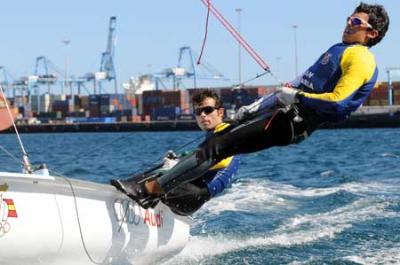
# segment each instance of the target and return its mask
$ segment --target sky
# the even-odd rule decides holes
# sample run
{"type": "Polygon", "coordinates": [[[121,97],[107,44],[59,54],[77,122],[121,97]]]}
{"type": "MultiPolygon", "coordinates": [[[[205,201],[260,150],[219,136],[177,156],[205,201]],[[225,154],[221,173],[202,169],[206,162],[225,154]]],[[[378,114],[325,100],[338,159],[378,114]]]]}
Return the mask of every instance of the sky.
{"type": "MultiPolygon", "coordinates": [[[[12,0],[2,2],[0,21],[1,36],[0,47],[0,62],[14,78],[33,74],[36,56],[45,56],[60,69],[75,76],[81,76],[88,72],[94,72],[99,70],[102,52],[106,51],[109,17],[117,16],[116,29],[117,37],[114,60],[118,83],[126,82],[130,77],[146,73],[159,73],[166,68],[175,67],[178,61],[179,49],[184,46],[190,46],[194,53],[199,54],[204,35],[207,10],[200,0],[170,0],[122,1],[88,0],[82,1],[72,0],[64,1],[37,0],[33,1],[12,0]],[[70,40],[69,44],[65,45],[62,40],[70,40]]],[[[282,0],[278,1],[260,0],[212,0],[213,5],[220,11],[231,24],[237,27],[240,19],[240,32],[247,41],[267,63],[274,74],[282,81],[290,81],[296,76],[295,47],[297,47],[297,68],[299,73],[306,69],[325,51],[332,45],[341,41],[341,36],[347,19],[359,2],[352,0],[310,0],[294,1],[282,0]],[[235,9],[242,8],[240,15],[235,9]],[[293,25],[299,26],[295,31],[293,25]],[[295,46],[295,34],[297,41],[295,46]]],[[[238,43],[212,15],[209,22],[208,34],[202,61],[211,65],[230,80],[198,80],[198,86],[223,86],[239,83],[239,60],[238,43]]],[[[380,72],[380,80],[387,80],[386,67],[400,67],[400,5],[398,0],[376,0],[364,2],[383,4],[388,11],[391,21],[389,30],[384,40],[370,50],[375,54],[380,72]]],[[[241,71],[242,81],[250,79],[263,72],[262,68],[241,48],[241,71]]],[[[248,84],[263,85],[277,84],[277,80],[265,75],[248,84]]],[[[187,87],[192,86],[192,81],[185,81],[187,87]]]]}

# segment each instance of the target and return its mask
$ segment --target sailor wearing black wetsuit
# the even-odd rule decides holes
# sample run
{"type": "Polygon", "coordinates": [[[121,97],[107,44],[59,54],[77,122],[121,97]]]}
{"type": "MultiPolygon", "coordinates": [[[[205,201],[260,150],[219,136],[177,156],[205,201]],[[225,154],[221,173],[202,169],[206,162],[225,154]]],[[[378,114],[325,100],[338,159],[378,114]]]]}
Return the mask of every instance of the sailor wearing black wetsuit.
{"type": "Polygon", "coordinates": [[[280,92],[275,95],[269,95],[256,102],[261,107],[256,110],[257,116],[236,126],[230,126],[213,137],[205,140],[191,157],[186,158],[157,180],[163,190],[167,192],[176,185],[203,173],[210,167],[222,159],[231,155],[255,152],[273,146],[280,146],[298,142],[302,140],[309,135],[321,124],[329,121],[334,122],[346,119],[352,111],[356,110],[366,98],[376,83],[378,70],[373,56],[365,45],[350,45],[341,43],[333,46],[318,59],[316,63],[312,66],[299,78],[292,84],[297,86],[298,91],[286,87],[282,89],[296,92],[293,96],[280,92]],[[295,104],[287,107],[279,108],[279,104],[284,105],[288,96],[292,96],[295,104]]]}
{"type": "MultiPolygon", "coordinates": [[[[192,214],[196,211],[207,201],[222,193],[226,188],[231,186],[232,180],[238,169],[240,160],[239,156],[231,156],[225,159],[224,159],[209,169],[201,177],[189,182],[179,185],[164,195],[161,199],[164,203],[170,207],[173,212],[182,215],[188,215],[192,214]]],[[[222,123],[216,127],[214,131],[210,131],[206,132],[206,139],[212,138],[214,134],[225,129],[230,124],[222,123]]]]}
{"type": "MultiPolygon", "coordinates": [[[[230,156],[223,159],[213,166],[208,168],[200,174],[195,173],[193,177],[187,177],[188,180],[173,186],[166,192],[161,190],[158,182],[154,178],[160,179],[163,174],[169,174],[171,169],[174,167],[178,160],[177,156],[172,152],[168,152],[163,163],[148,171],[133,177],[127,180],[112,180],[112,184],[135,199],[139,192],[149,196],[139,202],[145,207],[150,207],[156,205],[159,200],[170,207],[173,212],[182,215],[188,215],[193,213],[201,207],[208,200],[223,192],[225,188],[230,186],[234,175],[237,171],[239,164],[239,157],[230,156]],[[142,185],[131,185],[131,183],[136,184],[144,183],[142,185]],[[162,196],[150,196],[156,194],[162,196]]],[[[192,101],[197,123],[202,130],[206,132],[205,141],[214,137],[224,131],[232,125],[223,122],[224,112],[219,96],[212,90],[203,90],[193,95],[192,101]]],[[[197,155],[181,156],[180,161],[189,161],[193,164],[193,158],[197,155]]],[[[196,160],[192,166],[197,167],[196,160]]]]}
{"type": "MultiPolygon", "coordinates": [[[[179,185],[192,181],[202,175],[210,168],[224,158],[237,154],[255,152],[273,146],[280,146],[299,142],[309,135],[324,122],[335,122],[344,120],[364,102],[376,83],[378,72],[374,57],[368,48],[378,43],[384,36],[388,28],[389,20],[386,12],[382,6],[361,3],[347,20],[347,25],[343,33],[342,42],[331,47],[306,71],[289,86],[279,88],[275,94],[267,96],[254,103],[239,110],[237,119],[239,124],[226,127],[223,131],[217,132],[214,136],[207,139],[195,150],[193,154],[184,158],[170,170],[156,179],[161,191],[157,196],[167,193],[179,185]]],[[[131,197],[140,203],[155,194],[150,194],[143,185],[132,182],[129,188],[131,197]]]]}

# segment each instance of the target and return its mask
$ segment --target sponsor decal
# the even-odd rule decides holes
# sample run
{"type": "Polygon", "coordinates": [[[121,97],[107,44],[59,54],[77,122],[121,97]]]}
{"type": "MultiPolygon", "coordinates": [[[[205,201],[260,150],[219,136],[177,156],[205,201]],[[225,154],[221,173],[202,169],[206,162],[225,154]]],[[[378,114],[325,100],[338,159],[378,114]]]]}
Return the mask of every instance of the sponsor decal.
{"type": "Polygon", "coordinates": [[[323,65],[326,65],[329,61],[332,55],[329,53],[325,53],[321,61],[322,66],[323,65]]]}
{"type": "Polygon", "coordinates": [[[124,200],[118,199],[114,201],[114,214],[117,221],[121,223],[125,223],[134,225],[138,225],[143,224],[154,227],[163,227],[163,223],[164,219],[162,210],[155,211],[152,209],[143,210],[138,204],[131,200],[124,200]]]}
{"type": "Polygon", "coordinates": [[[313,78],[314,74],[312,71],[308,70],[303,74],[303,75],[300,81],[301,84],[308,88],[312,90],[314,90],[313,84],[311,80],[313,78]]]}
{"type": "Polygon", "coordinates": [[[15,205],[13,199],[5,199],[4,197],[3,202],[5,202],[7,209],[7,218],[11,217],[16,218],[18,217],[15,205]]]}
{"type": "Polygon", "coordinates": [[[0,219],[1,217],[0,224],[0,236],[2,236],[10,231],[11,227],[10,223],[8,221],[9,218],[17,218],[18,216],[16,208],[13,199],[5,198],[3,198],[3,194],[0,194],[0,219]]]}
{"type": "Polygon", "coordinates": [[[116,199],[114,203],[114,213],[117,221],[119,222],[131,224],[135,225],[139,225],[139,224],[141,220],[141,208],[134,202],[130,200],[124,200],[116,199]]]}
{"type": "Polygon", "coordinates": [[[163,225],[163,214],[161,210],[160,210],[156,213],[155,214],[153,210],[148,210],[148,208],[145,212],[144,217],[144,223],[150,226],[162,227],[163,225]]]}

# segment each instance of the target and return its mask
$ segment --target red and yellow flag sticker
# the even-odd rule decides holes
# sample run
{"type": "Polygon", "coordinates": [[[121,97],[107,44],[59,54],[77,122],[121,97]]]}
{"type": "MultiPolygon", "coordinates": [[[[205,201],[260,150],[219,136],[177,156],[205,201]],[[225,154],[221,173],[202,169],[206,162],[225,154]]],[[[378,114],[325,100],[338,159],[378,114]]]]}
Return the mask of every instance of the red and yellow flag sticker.
{"type": "Polygon", "coordinates": [[[7,204],[8,212],[8,217],[12,217],[16,218],[18,217],[15,205],[13,199],[3,199],[3,201],[7,204]]]}

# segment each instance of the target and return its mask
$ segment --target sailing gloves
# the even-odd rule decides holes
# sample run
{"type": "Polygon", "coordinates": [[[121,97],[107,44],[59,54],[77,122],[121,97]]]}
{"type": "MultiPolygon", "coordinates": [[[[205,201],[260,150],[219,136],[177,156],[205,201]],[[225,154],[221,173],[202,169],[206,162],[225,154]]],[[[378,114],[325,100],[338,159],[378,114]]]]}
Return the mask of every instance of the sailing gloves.
{"type": "Polygon", "coordinates": [[[236,113],[235,116],[235,120],[238,121],[242,121],[247,119],[254,114],[259,110],[261,106],[263,101],[264,101],[264,97],[262,97],[251,104],[246,106],[242,106],[236,113]]]}
{"type": "Polygon", "coordinates": [[[276,97],[278,98],[279,102],[286,106],[296,103],[300,102],[299,101],[297,96],[299,92],[299,90],[293,88],[282,86],[284,87],[281,87],[276,89],[276,97]]]}
{"type": "Polygon", "coordinates": [[[284,86],[276,89],[275,93],[264,96],[251,104],[246,106],[242,106],[235,115],[235,120],[240,122],[246,120],[255,115],[259,112],[270,109],[273,110],[279,107],[278,101],[281,105],[279,106],[282,107],[282,105],[287,106],[299,102],[298,98],[298,94],[299,90],[290,87],[284,86]]]}
{"type": "Polygon", "coordinates": [[[168,170],[174,167],[179,161],[179,159],[177,155],[171,150],[169,150],[166,154],[163,159],[163,164],[162,169],[164,170],[168,170]]]}

